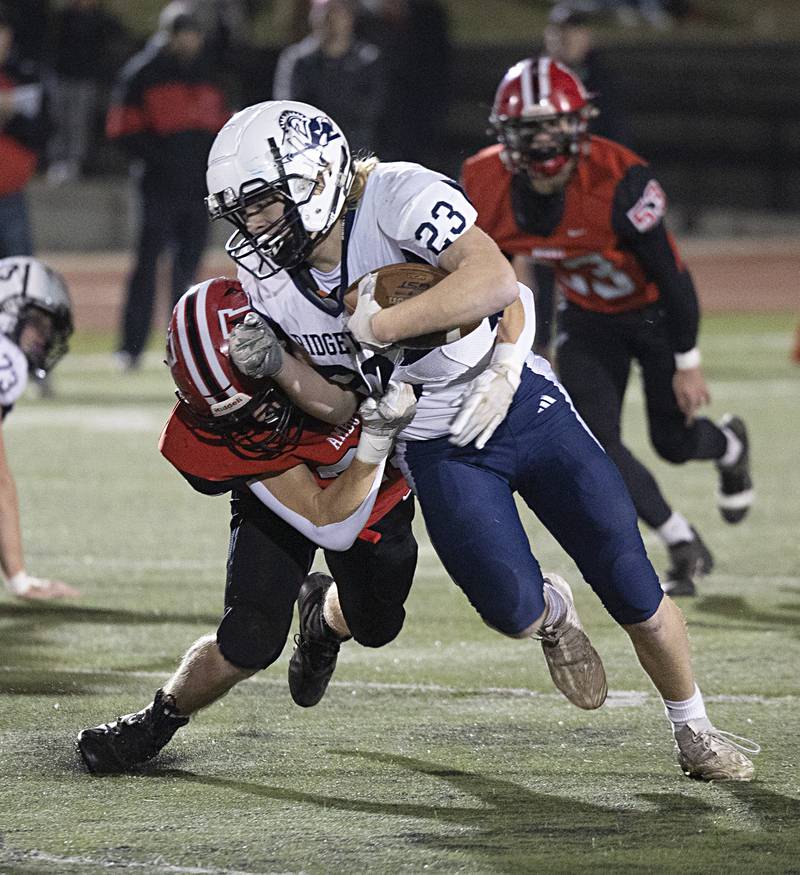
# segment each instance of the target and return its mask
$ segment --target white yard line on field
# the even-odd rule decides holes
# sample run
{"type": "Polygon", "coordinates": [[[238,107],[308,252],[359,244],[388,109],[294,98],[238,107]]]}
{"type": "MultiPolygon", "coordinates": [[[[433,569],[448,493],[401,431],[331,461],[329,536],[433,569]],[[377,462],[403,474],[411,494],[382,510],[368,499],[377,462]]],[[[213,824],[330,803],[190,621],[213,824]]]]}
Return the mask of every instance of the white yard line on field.
{"type": "Polygon", "coordinates": [[[160,856],[149,862],[104,860],[83,856],[64,856],[51,854],[37,850],[21,851],[6,850],[0,852],[0,863],[38,863],[61,866],[88,866],[105,869],[127,869],[148,870],[154,872],[181,873],[181,875],[289,875],[289,873],[257,872],[195,866],[181,866],[168,863],[160,856]]]}
{"type": "Polygon", "coordinates": [[[163,410],[151,410],[135,405],[107,405],[103,407],[92,405],[73,405],[53,407],[41,407],[26,405],[15,411],[13,416],[9,418],[9,430],[32,428],[50,428],[54,427],[71,428],[91,432],[158,432],[164,427],[169,411],[168,399],[163,410]]]}
{"type": "MultiPolygon", "coordinates": [[[[563,698],[560,693],[552,692],[545,693],[525,688],[489,687],[457,687],[445,685],[396,682],[362,681],[342,681],[332,680],[330,686],[344,689],[429,694],[487,696],[499,696],[551,700],[559,700],[563,698]]],[[[82,675],[163,680],[169,672],[113,669],[78,668],[60,669],[48,668],[47,673],[54,675],[82,675]]],[[[772,697],[748,694],[736,695],[726,694],[704,695],[705,702],[779,705],[796,703],[799,697],[791,695],[772,697]]],[[[658,701],[656,695],[648,691],[630,690],[609,690],[607,704],[611,708],[638,707],[658,701]]],[[[248,685],[254,684],[275,687],[285,687],[286,681],[282,679],[256,676],[248,680],[248,685]]],[[[23,666],[0,666],[0,673],[29,673],[39,671],[23,666]]]]}

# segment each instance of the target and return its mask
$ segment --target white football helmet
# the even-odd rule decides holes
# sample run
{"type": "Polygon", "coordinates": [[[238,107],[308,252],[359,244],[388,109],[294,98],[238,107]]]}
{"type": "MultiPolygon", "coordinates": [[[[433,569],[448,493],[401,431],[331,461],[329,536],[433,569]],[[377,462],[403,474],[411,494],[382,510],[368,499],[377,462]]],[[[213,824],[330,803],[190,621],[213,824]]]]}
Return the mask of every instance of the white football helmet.
{"type": "Polygon", "coordinates": [[[42,377],[55,366],[67,351],[69,338],[73,330],[70,298],[66,284],[62,276],[35,258],[23,256],[0,259],[0,332],[8,337],[21,348],[36,376],[42,377]],[[25,325],[36,323],[41,336],[35,344],[20,343],[25,325]],[[43,320],[41,314],[50,318],[43,320]]]}
{"type": "Polygon", "coordinates": [[[264,279],[282,270],[301,266],[316,245],[330,230],[341,213],[353,179],[353,162],[349,146],[343,132],[329,116],[310,105],[293,101],[268,101],[247,108],[235,114],[219,132],[210,150],[207,173],[207,208],[212,219],[225,218],[237,228],[226,243],[226,250],[233,259],[257,278],[264,279]],[[256,203],[283,203],[282,216],[254,234],[247,230],[246,208],[256,203]]]}

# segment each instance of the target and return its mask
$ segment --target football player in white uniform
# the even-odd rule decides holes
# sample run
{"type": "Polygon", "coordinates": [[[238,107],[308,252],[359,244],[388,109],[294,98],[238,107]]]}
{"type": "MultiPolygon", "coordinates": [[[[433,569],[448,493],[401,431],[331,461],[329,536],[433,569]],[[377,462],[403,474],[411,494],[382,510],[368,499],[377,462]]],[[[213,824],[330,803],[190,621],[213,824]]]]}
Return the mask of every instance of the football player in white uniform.
{"type": "Polygon", "coordinates": [[[61,581],[37,578],[27,573],[25,567],[16,487],[8,462],[3,441],[2,422],[25,390],[29,373],[43,379],[67,351],[68,339],[72,332],[71,306],[66,284],[61,276],[36,259],[21,256],[0,259],[0,563],[7,588],[12,595],[25,599],[50,599],[79,595],[77,590],[61,581]]]}
{"type": "Polygon", "coordinates": [[[516,491],[572,557],[611,615],[627,630],[641,663],[663,697],[684,773],[696,778],[749,780],[753,763],[710,723],[693,675],[683,615],[662,590],[641,542],[634,507],[618,472],[575,413],[567,395],[544,360],[530,354],[534,321],[530,291],[519,285],[497,246],[475,226],[476,212],[455,182],[416,164],[353,160],[342,132],[329,116],[306,104],[278,100],[249,107],[235,115],[219,133],[209,155],[207,201],[211,217],[227,219],[236,227],[225,248],[240,266],[239,277],[263,323],[243,327],[231,337],[231,356],[244,373],[264,373],[279,339],[303,349],[314,366],[334,381],[372,393],[390,377],[418,384],[417,416],[401,434],[399,453],[421,506],[431,541],[445,567],[487,624],[511,637],[540,639],[553,681],[571,702],[585,709],[600,707],[608,691],[602,663],[579,622],[568,584],[553,574],[545,579],[529,545],[512,495],[516,491]],[[374,270],[400,261],[420,261],[443,268],[449,275],[428,291],[385,310],[373,299],[374,270]],[[427,352],[403,350],[403,340],[434,331],[445,331],[477,321],[482,325],[462,339],[427,352]],[[344,307],[344,290],[358,277],[359,303],[350,317],[344,307]]]}

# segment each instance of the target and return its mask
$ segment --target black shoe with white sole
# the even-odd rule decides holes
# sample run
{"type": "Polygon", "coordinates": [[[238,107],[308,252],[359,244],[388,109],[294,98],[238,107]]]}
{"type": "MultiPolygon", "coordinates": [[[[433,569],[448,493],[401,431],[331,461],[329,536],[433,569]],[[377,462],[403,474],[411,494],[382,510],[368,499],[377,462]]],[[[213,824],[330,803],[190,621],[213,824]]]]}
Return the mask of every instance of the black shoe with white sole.
{"type": "Polygon", "coordinates": [[[737,461],[730,465],[722,465],[718,460],[716,464],[720,478],[720,484],[717,499],[719,510],[726,522],[733,524],[740,522],[747,514],[755,498],[750,469],[749,444],[746,426],[741,418],[727,413],[719,423],[719,428],[732,432],[742,444],[742,450],[737,461]]]}
{"type": "Polygon", "coordinates": [[[712,555],[696,531],[692,528],[693,537],[691,541],[684,541],[668,546],[668,550],[671,564],[665,575],[662,585],[663,591],[671,596],[692,596],[696,593],[695,579],[706,575],[713,569],[714,561],[712,555]]]}

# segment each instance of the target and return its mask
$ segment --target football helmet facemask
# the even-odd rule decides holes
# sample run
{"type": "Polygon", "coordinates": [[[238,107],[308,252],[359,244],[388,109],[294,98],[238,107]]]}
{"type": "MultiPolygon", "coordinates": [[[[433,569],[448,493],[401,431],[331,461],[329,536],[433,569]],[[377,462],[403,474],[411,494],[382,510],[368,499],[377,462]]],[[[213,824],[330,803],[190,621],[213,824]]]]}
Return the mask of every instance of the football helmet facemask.
{"type": "Polygon", "coordinates": [[[302,430],[303,415],[271,380],[251,380],[237,370],[228,355],[228,338],[234,325],[244,320],[251,307],[244,291],[238,281],[217,277],[192,286],[179,300],[173,311],[167,335],[166,360],[177,388],[177,396],[208,443],[225,445],[240,457],[268,459],[274,458],[297,444],[302,430]]]}
{"type": "Polygon", "coordinates": [[[66,283],[62,276],[35,258],[23,256],[0,259],[0,331],[20,347],[36,377],[43,378],[58,362],[68,350],[68,341],[73,331],[71,303],[66,283]]]}
{"type": "Polygon", "coordinates": [[[590,101],[591,97],[578,77],[564,65],[548,57],[523,59],[508,71],[497,89],[490,118],[490,131],[503,147],[500,158],[512,173],[526,173],[533,178],[551,178],[561,172],[573,156],[577,156],[587,138],[589,120],[598,113],[590,101]]]}
{"type": "Polygon", "coordinates": [[[246,108],[234,115],[219,132],[210,150],[207,172],[208,195],[206,205],[212,219],[226,218],[237,228],[226,243],[226,251],[239,264],[259,279],[265,279],[284,269],[299,267],[308,257],[316,244],[326,236],[340,215],[353,179],[353,161],[347,140],[338,125],[324,113],[307,104],[291,101],[269,101],[246,108]]]}

